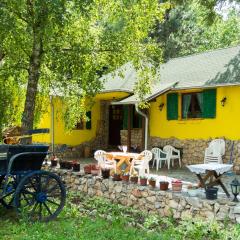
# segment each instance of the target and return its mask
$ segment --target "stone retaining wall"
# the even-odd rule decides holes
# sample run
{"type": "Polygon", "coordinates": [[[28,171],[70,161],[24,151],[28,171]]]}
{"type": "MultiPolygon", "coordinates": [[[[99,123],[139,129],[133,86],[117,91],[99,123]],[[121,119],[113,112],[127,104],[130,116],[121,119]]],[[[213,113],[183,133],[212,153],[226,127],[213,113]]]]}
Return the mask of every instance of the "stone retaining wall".
{"type": "Polygon", "coordinates": [[[108,199],[115,203],[119,203],[126,206],[133,207],[142,211],[146,211],[150,213],[158,214],[162,216],[172,216],[176,219],[180,219],[196,217],[209,220],[214,219],[218,221],[224,221],[228,220],[240,223],[240,204],[232,202],[227,199],[220,199],[213,201],[197,198],[199,197],[190,197],[186,196],[186,193],[174,193],[171,191],[162,191],[148,187],[143,187],[136,184],[120,182],[115,182],[110,179],[103,179],[98,176],[85,175],[80,172],[76,173],[71,171],[58,169],[51,169],[61,176],[67,187],[73,191],[77,191],[90,196],[100,196],[108,199]]]}

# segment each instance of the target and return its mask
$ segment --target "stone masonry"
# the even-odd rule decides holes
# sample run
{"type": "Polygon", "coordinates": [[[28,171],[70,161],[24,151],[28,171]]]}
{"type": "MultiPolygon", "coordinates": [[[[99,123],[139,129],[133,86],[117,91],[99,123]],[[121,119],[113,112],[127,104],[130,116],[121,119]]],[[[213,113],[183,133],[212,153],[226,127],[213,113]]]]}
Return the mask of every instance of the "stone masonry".
{"type": "MultiPolygon", "coordinates": [[[[165,139],[157,137],[150,137],[149,146],[149,150],[153,147],[158,147],[162,148],[166,145],[171,145],[177,148],[181,149],[182,155],[182,161],[184,165],[195,164],[203,163],[205,150],[208,146],[212,139],[202,140],[204,139],[188,139],[182,140],[175,138],[171,138],[165,139]]],[[[233,161],[235,171],[239,171],[240,169],[240,140],[232,141],[228,139],[225,139],[226,146],[225,153],[223,160],[224,163],[229,163],[230,159],[233,161]]],[[[224,139],[224,136],[220,138],[224,139]]]]}
{"type": "Polygon", "coordinates": [[[161,191],[157,189],[154,189],[148,186],[144,187],[136,184],[112,181],[112,179],[103,179],[98,176],[86,175],[80,172],[73,172],[69,170],[53,169],[51,170],[61,176],[66,185],[69,190],[80,192],[86,195],[103,197],[115,203],[117,203],[151,213],[158,214],[161,216],[172,216],[176,219],[182,219],[195,217],[210,220],[214,219],[218,221],[222,221],[231,220],[229,221],[240,223],[240,203],[236,203],[232,202],[227,199],[208,200],[195,197],[191,197],[187,196],[182,193],[175,193],[169,190],[167,191],[161,191]]]}

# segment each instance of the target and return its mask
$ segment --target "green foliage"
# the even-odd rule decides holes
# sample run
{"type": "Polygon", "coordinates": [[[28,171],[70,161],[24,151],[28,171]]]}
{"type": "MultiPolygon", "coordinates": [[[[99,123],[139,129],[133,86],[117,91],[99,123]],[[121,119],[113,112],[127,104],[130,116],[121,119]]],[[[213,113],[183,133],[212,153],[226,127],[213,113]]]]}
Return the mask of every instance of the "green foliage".
{"type": "Polygon", "coordinates": [[[148,214],[133,208],[125,207],[118,204],[113,204],[107,200],[95,197],[91,198],[79,195],[74,195],[68,198],[68,202],[62,213],[57,220],[47,223],[36,223],[30,224],[23,220],[17,221],[14,215],[6,214],[5,210],[1,209],[0,222],[1,226],[0,235],[2,239],[11,240],[32,240],[36,239],[55,240],[61,240],[70,239],[74,240],[89,239],[110,239],[114,240],[123,239],[138,239],[145,240],[143,239],[156,240],[161,239],[172,240],[191,239],[200,240],[204,239],[209,240],[215,239],[232,240],[239,239],[240,228],[239,225],[224,225],[221,223],[191,219],[177,222],[167,217],[161,217],[157,215],[148,214]]]}
{"type": "MultiPolygon", "coordinates": [[[[24,90],[31,79],[34,84],[29,88],[33,96],[28,98],[28,102],[25,106],[24,113],[32,111],[30,105],[35,107],[35,114],[39,114],[44,107],[44,103],[39,96],[35,97],[35,92],[50,94],[53,91],[60,95],[69,105],[63,115],[66,123],[66,128],[72,128],[81,117],[85,115],[87,106],[75,107],[80,102],[85,102],[85,96],[90,100],[102,88],[103,84],[99,79],[102,74],[114,70],[125,63],[131,61],[138,70],[146,69],[146,61],[157,65],[161,51],[155,40],[148,35],[154,28],[156,21],[163,21],[165,10],[171,6],[168,2],[161,3],[157,0],[124,1],[120,0],[67,1],[63,0],[49,1],[34,0],[30,1],[11,1],[3,0],[0,4],[0,52],[5,56],[1,69],[3,80],[10,76],[16,80],[20,78],[21,86],[24,90]]],[[[151,77],[144,76],[144,82],[149,83],[151,77]]],[[[32,114],[24,114],[24,120],[32,114]]],[[[40,118],[35,115],[36,121],[40,118]]],[[[142,87],[141,83],[136,89],[142,87]]]]}
{"type": "Polygon", "coordinates": [[[187,2],[181,5],[176,5],[176,7],[171,9],[165,22],[159,25],[155,34],[155,36],[164,50],[164,59],[167,60],[171,58],[193,54],[210,50],[232,46],[236,45],[240,43],[240,17],[237,11],[230,12],[228,17],[225,21],[222,16],[215,14],[216,15],[211,23],[204,18],[211,13],[208,12],[213,10],[208,4],[212,4],[215,6],[216,1],[199,1],[193,0],[191,3],[187,2]]]}

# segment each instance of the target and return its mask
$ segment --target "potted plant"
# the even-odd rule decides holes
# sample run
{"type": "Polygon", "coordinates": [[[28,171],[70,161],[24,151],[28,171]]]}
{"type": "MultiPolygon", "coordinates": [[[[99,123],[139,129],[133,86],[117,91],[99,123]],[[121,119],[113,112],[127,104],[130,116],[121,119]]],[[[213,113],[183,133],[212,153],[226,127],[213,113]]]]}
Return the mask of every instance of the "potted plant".
{"type": "Polygon", "coordinates": [[[129,173],[123,173],[122,176],[122,180],[125,182],[129,182],[129,173]]]}
{"type": "Polygon", "coordinates": [[[76,160],[75,159],[72,163],[73,172],[74,171],[80,171],[80,163],[76,160]]]}
{"type": "Polygon", "coordinates": [[[100,167],[95,164],[92,164],[91,167],[91,174],[96,176],[97,175],[98,175],[100,171],[100,167]]]}
{"type": "Polygon", "coordinates": [[[172,183],[172,191],[176,192],[180,192],[182,189],[182,181],[180,180],[173,180],[172,183]]]}
{"type": "Polygon", "coordinates": [[[147,186],[147,177],[145,176],[140,176],[140,185],[143,186],[147,186]]]}
{"type": "Polygon", "coordinates": [[[88,164],[84,166],[84,173],[87,174],[91,174],[91,164],[88,164]]]}
{"type": "Polygon", "coordinates": [[[60,164],[60,169],[67,169],[67,164],[68,162],[64,160],[62,160],[58,163],[60,164]]]}
{"type": "Polygon", "coordinates": [[[105,180],[106,179],[110,177],[110,169],[108,168],[102,168],[101,170],[102,176],[105,180]]]}
{"type": "Polygon", "coordinates": [[[57,166],[58,160],[56,156],[54,154],[51,158],[51,167],[56,167],[57,166]]]}
{"type": "Polygon", "coordinates": [[[156,179],[153,177],[151,177],[148,181],[150,186],[153,188],[157,187],[156,186],[156,179]]]}
{"type": "Polygon", "coordinates": [[[72,170],[72,161],[66,161],[65,164],[65,168],[70,170],[71,168],[72,170]]]}
{"type": "Polygon", "coordinates": [[[120,174],[116,173],[113,175],[113,180],[116,181],[121,181],[122,179],[120,174]]]}
{"type": "Polygon", "coordinates": [[[138,183],[138,177],[137,173],[135,173],[131,176],[130,181],[133,183],[138,183]]]}
{"type": "Polygon", "coordinates": [[[161,181],[159,182],[160,190],[164,191],[168,190],[169,182],[167,181],[161,181]]]}
{"type": "Polygon", "coordinates": [[[216,187],[207,187],[205,192],[206,194],[206,199],[213,200],[217,199],[218,188],[216,187]]]}

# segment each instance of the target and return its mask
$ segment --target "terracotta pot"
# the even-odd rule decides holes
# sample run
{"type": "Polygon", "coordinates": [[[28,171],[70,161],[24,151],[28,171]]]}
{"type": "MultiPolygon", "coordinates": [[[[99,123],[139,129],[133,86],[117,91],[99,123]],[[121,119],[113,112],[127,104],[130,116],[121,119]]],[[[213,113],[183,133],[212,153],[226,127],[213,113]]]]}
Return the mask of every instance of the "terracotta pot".
{"type": "Polygon", "coordinates": [[[96,170],[100,168],[95,164],[92,164],[90,165],[91,169],[92,170],[96,170]]]}
{"type": "Polygon", "coordinates": [[[102,172],[102,176],[104,179],[108,179],[110,176],[110,169],[102,169],[101,172],[102,172]]]}
{"type": "Polygon", "coordinates": [[[182,183],[178,183],[172,182],[172,191],[176,192],[180,192],[182,189],[182,183]]]}
{"type": "Polygon", "coordinates": [[[168,190],[169,182],[162,181],[161,183],[160,181],[160,190],[164,191],[168,190]]]}
{"type": "Polygon", "coordinates": [[[60,161],[59,164],[60,164],[60,168],[63,169],[71,169],[72,167],[71,162],[65,161],[60,161]]]}
{"type": "Polygon", "coordinates": [[[123,175],[122,178],[123,181],[125,182],[129,182],[129,175],[123,175]]]}
{"type": "Polygon", "coordinates": [[[156,187],[156,181],[154,180],[149,180],[149,185],[154,188],[156,187]]]}
{"type": "Polygon", "coordinates": [[[113,176],[113,180],[116,181],[121,181],[122,179],[120,175],[118,174],[114,174],[113,176]]]}
{"type": "Polygon", "coordinates": [[[80,163],[73,163],[72,165],[73,171],[80,171],[80,163]]]}
{"type": "Polygon", "coordinates": [[[91,174],[91,165],[85,165],[84,168],[84,173],[87,174],[91,174]]]}
{"type": "Polygon", "coordinates": [[[135,177],[131,177],[130,180],[132,183],[138,183],[138,177],[136,176],[137,177],[133,176],[135,177]]]}
{"type": "Polygon", "coordinates": [[[51,167],[56,167],[58,162],[56,161],[58,160],[51,160],[51,167]]]}
{"type": "Polygon", "coordinates": [[[142,180],[140,177],[140,185],[143,186],[147,186],[147,178],[143,178],[142,180]]]}
{"type": "Polygon", "coordinates": [[[91,169],[91,174],[95,176],[97,176],[99,173],[99,169],[91,169]]]}

